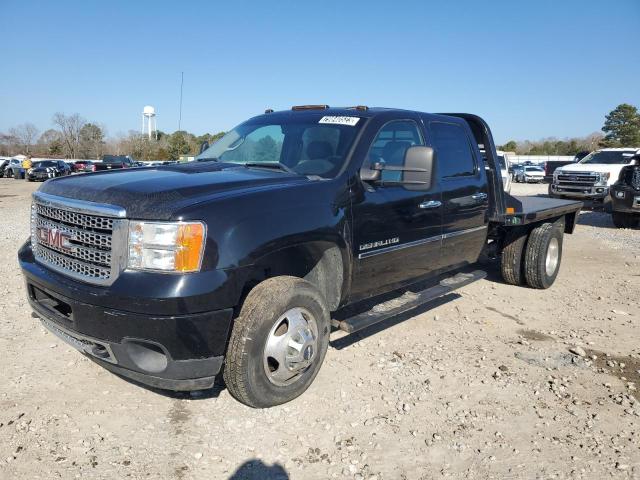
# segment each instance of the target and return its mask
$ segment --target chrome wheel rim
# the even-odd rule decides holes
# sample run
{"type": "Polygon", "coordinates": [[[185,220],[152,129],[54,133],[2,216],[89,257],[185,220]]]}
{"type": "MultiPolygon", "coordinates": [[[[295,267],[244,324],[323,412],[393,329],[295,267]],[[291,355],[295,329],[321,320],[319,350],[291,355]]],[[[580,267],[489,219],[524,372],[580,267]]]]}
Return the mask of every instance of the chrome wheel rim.
{"type": "Polygon", "coordinates": [[[267,338],[264,349],[263,360],[265,373],[270,382],[278,386],[286,386],[293,383],[311,367],[317,354],[318,329],[316,320],[312,314],[304,308],[297,307],[289,310],[279,317],[272,327],[267,338]]]}
{"type": "Polygon", "coordinates": [[[555,272],[557,268],[558,264],[559,256],[559,241],[555,237],[550,240],[546,255],[545,266],[547,276],[552,276],[555,272]]]}

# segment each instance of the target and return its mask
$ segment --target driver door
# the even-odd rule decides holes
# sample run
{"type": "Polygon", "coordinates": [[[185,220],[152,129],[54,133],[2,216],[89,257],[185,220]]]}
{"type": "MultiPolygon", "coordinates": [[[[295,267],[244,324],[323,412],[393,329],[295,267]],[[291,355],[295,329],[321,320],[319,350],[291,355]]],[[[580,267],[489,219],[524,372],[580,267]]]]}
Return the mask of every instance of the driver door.
{"type": "MultiPolygon", "coordinates": [[[[400,181],[401,172],[382,170],[382,183],[364,185],[362,195],[353,205],[354,256],[356,266],[352,292],[354,298],[365,298],[381,292],[395,289],[439,268],[442,222],[442,202],[440,190],[434,183],[429,190],[409,190],[398,184],[384,184],[384,181],[400,181]]],[[[399,120],[393,120],[381,126],[371,145],[366,163],[383,162],[387,165],[403,166],[406,149],[412,146],[425,145],[424,134],[419,122],[415,117],[399,120]]]]}

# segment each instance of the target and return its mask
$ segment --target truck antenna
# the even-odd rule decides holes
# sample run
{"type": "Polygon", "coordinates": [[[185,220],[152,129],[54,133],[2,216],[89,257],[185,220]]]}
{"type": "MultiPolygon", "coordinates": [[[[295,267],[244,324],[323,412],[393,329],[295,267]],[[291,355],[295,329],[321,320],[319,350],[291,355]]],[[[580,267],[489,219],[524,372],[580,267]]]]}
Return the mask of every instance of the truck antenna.
{"type": "Polygon", "coordinates": [[[183,90],[184,76],[184,72],[181,72],[181,80],[180,95],[179,116],[178,131],[182,130],[181,129],[182,108],[183,98],[183,90]]]}

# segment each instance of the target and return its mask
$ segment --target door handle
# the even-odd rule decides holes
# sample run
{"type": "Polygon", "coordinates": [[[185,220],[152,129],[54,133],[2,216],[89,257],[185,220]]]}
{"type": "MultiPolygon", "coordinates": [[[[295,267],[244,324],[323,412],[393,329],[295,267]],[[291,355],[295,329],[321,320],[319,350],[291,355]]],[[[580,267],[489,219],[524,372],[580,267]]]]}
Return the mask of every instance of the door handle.
{"type": "Polygon", "coordinates": [[[481,193],[483,192],[472,195],[472,199],[477,200],[486,200],[488,196],[486,193],[481,193]]]}
{"type": "Polygon", "coordinates": [[[419,208],[424,209],[428,209],[437,208],[441,206],[443,204],[439,201],[432,200],[430,201],[423,202],[419,204],[419,208]]]}

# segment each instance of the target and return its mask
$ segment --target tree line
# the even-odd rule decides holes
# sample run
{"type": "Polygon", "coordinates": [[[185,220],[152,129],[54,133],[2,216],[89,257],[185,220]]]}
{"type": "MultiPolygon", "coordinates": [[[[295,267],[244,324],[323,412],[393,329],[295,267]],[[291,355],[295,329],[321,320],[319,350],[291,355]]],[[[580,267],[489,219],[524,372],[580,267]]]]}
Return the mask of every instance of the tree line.
{"type": "Polygon", "coordinates": [[[105,127],[95,122],[89,122],[78,114],[67,115],[63,113],[56,113],[52,118],[53,127],[41,133],[32,123],[26,123],[9,129],[6,133],[0,132],[0,156],[27,154],[35,157],[98,159],[106,154],[129,155],[138,160],[176,160],[182,155],[195,155],[204,141],[212,142],[223,136],[225,132],[197,136],[184,130],[167,133],[160,131],[152,132],[151,140],[146,134],[131,130],[126,134],[107,138],[105,127]]]}
{"type": "Polygon", "coordinates": [[[523,155],[574,155],[583,151],[592,151],[598,148],[615,147],[635,147],[640,148],[640,114],[635,106],[628,104],[620,104],[616,108],[606,115],[604,124],[601,132],[595,132],[584,137],[579,137],[561,140],[553,137],[535,141],[526,140],[522,141],[511,140],[497,148],[523,155]]]}
{"type": "MultiPolygon", "coordinates": [[[[176,160],[182,155],[196,155],[203,141],[213,142],[222,136],[224,132],[197,136],[186,131],[176,131],[170,134],[160,131],[155,132],[151,139],[146,135],[133,130],[125,135],[107,138],[105,127],[95,122],[88,122],[78,114],[67,115],[63,113],[56,113],[52,118],[53,127],[41,133],[32,123],[26,123],[10,129],[5,133],[0,133],[0,155],[5,156],[15,155],[21,153],[39,157],[99,159],[105,154],[126,154],[140,160],[176,160]]],[[[497,148],[525,155],[574,155],[582,151],[590,151],[604,147],[640,147],[640,114],[635,106],[628,104],[621,104],[606,115],[602,133],[596,132],[586,136],[567,139],[548,138],[536,141],[525,140],[519,141],[511,140],[497,148]]]]}

